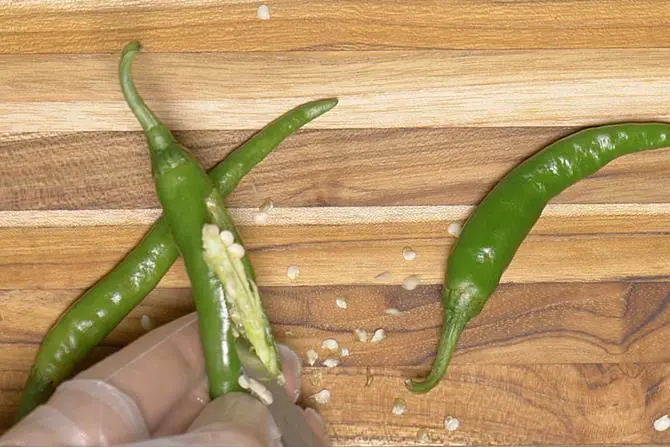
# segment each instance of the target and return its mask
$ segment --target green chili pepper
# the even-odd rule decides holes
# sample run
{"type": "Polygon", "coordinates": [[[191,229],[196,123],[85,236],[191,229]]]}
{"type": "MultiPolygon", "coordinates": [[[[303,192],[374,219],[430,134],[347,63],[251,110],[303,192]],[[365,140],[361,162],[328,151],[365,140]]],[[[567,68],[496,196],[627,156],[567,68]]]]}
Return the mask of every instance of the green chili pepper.
{"type": "MultiPolygon", "coordinates": [[[[41,403],[49,398],[57,385],[71,375],[75,368],[90,351],[104,339],[157,284],[177,258],[178,252],[165,219],[161,217],[133,250],[111,271],[70,306],[45,335],[26,383],[17,414],[17,420],[21,419],[41,403]]],[[[230,194],[246,174],[292,133],[333,108],[337,103],[337,99],[324,99],[303,104],[279,117],[253,136],[209,172],[222,198],[230,194]]]]}
{"type": "Polygon", "coordinates": [[[141,48],[138,42],[131,42],[124,49],[120,65],[120,78],[122,90],[128,104],[144,130],[147,139],[152,165],[152,172],[159,200],[172,235],[183,259],[192,288],[193,297],[198,315],[198,320],[209,386],[209,394],[213,398],[234,390],[240,390],[238,383],[241,366],[234,344],[231,321],[226,303],[223,285],[206,263],[202,253],[202,228],[211,221],[208,203],[222,208],[221,199],[212,182],[200,165],[174,137],[145,104],[134,85],[131,74],[132,60],[141,48]]]}
{"type": "Polygon", "coordinates": [[[617,157],[627,154],[670,146],[670,124],[658,123],[625,123],[588,128],[563,138],[551,144],[509,172],[482,201],[466,222],[448,259],[442,301],[444,311],[442,332],[435,362],[427,379],[408,381],[408,388],[416,393],[427,392],[437,385],[445,373],[460,336],[466,324],[480,312],[495,289],[517,250],[540,216],[548,201],[576,182],[594,173],[617,157]]]}

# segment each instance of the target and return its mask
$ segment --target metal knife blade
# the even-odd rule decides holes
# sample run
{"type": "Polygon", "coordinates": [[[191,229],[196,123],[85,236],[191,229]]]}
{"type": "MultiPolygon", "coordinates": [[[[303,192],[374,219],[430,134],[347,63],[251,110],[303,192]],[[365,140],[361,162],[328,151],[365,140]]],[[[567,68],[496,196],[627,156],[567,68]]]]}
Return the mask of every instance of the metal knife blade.
{"type": "Polygon", "coordinates": [[[315,435],[307,423],[300,410],[289,397],[284,387],[266,368],[247,342],[239,337],[236,342],[237,348],[242,365],[247,376],[263,385],[270,393],[272,397],[272,403],[266,405],[273,417],[280,431],[284,447],[316,447],[315,435]]]}

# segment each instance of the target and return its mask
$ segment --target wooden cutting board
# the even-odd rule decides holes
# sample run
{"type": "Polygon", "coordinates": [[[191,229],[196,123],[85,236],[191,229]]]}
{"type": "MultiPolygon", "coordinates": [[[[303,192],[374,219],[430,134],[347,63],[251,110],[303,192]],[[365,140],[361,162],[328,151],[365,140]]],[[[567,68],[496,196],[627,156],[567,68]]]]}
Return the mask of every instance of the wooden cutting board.
{"type": "MultiPolygon", "coordinates": [[[[629,120],[670,120],[670,3],[647,0],[459,1],[343,1],[269,0],[270,20],[257,19],[258,2],[244,0],[28,1],[0,3],[0,427],[9,427],[25,377],[44,332],[67,306],[125,255],[158,215],[144,139],[120,94],[116,73],[120,50],[129,39],[140,39],[146,48],[134,65],[138,87],[152,107],[209,168],[257,130],[288,109],[309,100],[337,95],[340,105],[287,140],[243,181],[227,200],[249,246],[276,335],[303,355],[331,337],[352,352],[337,368],[305,367],[304,395],[328,388],[333,398],[325,406],[306,400],[324,416],[334,445],[529,445],[670,444],[670,431],[655,432],[653,422],[670,411],[670,149],[623,157],[553,200],[512,263],[491,302],[465,332],[447,378],[433,393],[416,396],[405,391],[403,379],[427,371],[433,359],[441,320],[440,292],[446,255],[454,239],[447,230],[450,223],[463,221],[482,197],[506,171],[554,139],[587,125],[629,120]],[[356,329],[385,329],[387,336],[381,343],[360,343],[352,333],[356,329]],[[253,224],[252,211],[270,198],[275,206],[266,225],[253,224]],[[419,275],[420,286],[411,292],[400,287],[407,275],[419,275]],[[404,398],[408,409],[401,417],[391,412],[395,399],[404,398]],[[461,427],[451,433],[443,428],[445,417],[458,418],[461,427]],[[300,266],[298,281],[287,278],[288,265],[300,266]],[[404,246],[418,253],[414,262],[402,258],[404,246]],[[336,307],[337,296],[347,300],[348,309],[336,307]],[[387,308],[399,308],[400,316],[385,314],[387,308]]],[[[183,266],[178,262],[157,288],[91,357],[89,364],[144,334],[147,325],[162,324],[193,310],[183,266]]]]}

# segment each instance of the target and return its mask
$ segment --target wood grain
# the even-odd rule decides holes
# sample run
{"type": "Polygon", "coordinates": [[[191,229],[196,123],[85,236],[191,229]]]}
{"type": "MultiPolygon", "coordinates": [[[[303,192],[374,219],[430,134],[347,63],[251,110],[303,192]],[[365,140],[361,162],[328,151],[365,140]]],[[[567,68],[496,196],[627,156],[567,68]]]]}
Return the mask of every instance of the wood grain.
{"type": "MultiPolygon", "coordinates": [[[[648,283],[599,282],[583,283],[504,284],[494,295],[485,309],[464,331],[453,364],[529,364],[550,362],[556,364],[636,362],[641,363],[670,362],[670,357],[664,340],[670,335],[670,282],[648,283]]],[[[323,359],[329,352],[320,348],[322,340],[333,338],[351,351],[351,356],[343,360],[343,366],[414,367],[427,368],[433,358],[441,321],[440,286],[422,286],[410,294],[397,286],[337,286],[305,287],[298,291],[289,287],[264,287],[261,292],[278,339],[291,345],[304,357],[307,349],[316,349],[323,359]],[[382,343],[360,343],[354,335],[354,330],[360,328],[372,332],[378,328],[386,329],[387,337],[382,343]],[[336,308],[336,297],[344,298],[350,306],[345,310],[336,308]],[[386,315],[385,310],[392,307],[402,311],[398,316],[386,315]]],[[[83,290],[13,290],[0,292],[0,302],[5,316],[0,322],[0,344],[36,344],[55,319],[83,290]]],[[[108,338],[103,346],[120,347],[136,339],[145,332],[140,323],[141,317],[147,314],[155,325],[160,325],[193,311],[190,288],[172,289],[159,288],[153,291],[108,338]]],[[[28,370],[32,358],[13,359],[13,365],[20,370],[28,370]]],[[[1,365],[11,359],[0,359],[1,365]]]]}
{"type": "MultiPolygon", "coordinates": [[[[225,201],[230,207],[257,207],[270,197],[277,207],[333,206],[470,205],[477,204],[490,188],[510,169],[549,143],[573,132],[574,128],[516,128],[486,128],[303,130],[291,136],[249,174],[225,201]]],[[[158,208],[144,137],[136,132],[90,132],[63,134],[0,134],[0,210],[66,209],[70,210],[158,208]]],[[[613,203],[667,203],[670,186],[670,150],[663,149],[621,157],[595,174],[571,187],[554,199],[552,203],[592,204],[613,203]]],[[[176,135],[209,169],[254,133],[248,131],[186,131],[176,135]]]]}
{"type": "MultiPolygon", "coordinates": [[[[623,157],[563,192],[549,204],[482,313],[465,330],[446,379],[429,395],[409,395],[402,381],[427,372],[434,358],[441,322],[440,295],[446,256],[455,238],[446,231],[450,222],[462,222],[502,175],[549,142],[589,124],[670,119],[667,97],[670,90],[670,4],[648,0],[437,1],[269,0],[270,21],[255,17],[260,2],[248,0],[0,1],[0,270],[0,431],[10,426],[22,387],[41,338],[60,313],[127,253],[159,215],[144,139],[118,88],[118,52],[129,39],[140,39],[147,50],[135,60],[135,79],[146,100],[208,169],[265,124],[293,106],[319,97],[338,96],[341,104],[289,138],[245,178],[226,202],[249,248],[276,338],[294,348],[305,360],[304,401],[325,416],[334,446],[480,445],[575,446],[670,445],[670,430],[656,433],[652,422],[670,411],[670,224],[670,148],[623,157]],[[306,350],[319,350],[325,338],[335,338],[352,352],[338,368],[308,367],[306,350]],[[352,335],[355,329],[386,329],[382,343],[361,343],[352,335]],[[254,222],[253,211],[268,198],[276,204],[264,226],[254,222]],[[327,387],[332,401],[320,406],[306,396],[327,387]],[[418,274],[422,284],[411,292],[399,286],[409,274],[418,274]],[[457,431],[447,433],[442,422],[451,415],[462,423],[457,431]],[[404,416],[392,415],[394,398],[408,402],[404,416]],[[299,280],[290,282],[285,271],[291,263],[300,266],[299,280]],[[415,262],[404,261],[401,249],[410,246],[418,253],[415,262]],[[335,306],[337,296],[348,300],[347,310],[335,306]],[[400,316],[385,314],[389,307],[400,309],[400,316]]],[[[145,334],[141,321],[161,325],[193,310],[189,284],[180,260],[157,287],[79,367],[84,368],[145,334]]]]}
{"type": "MultiPolygon", "coordinates": [[[[312,128],[388,128],[466,126],[490,127],[537,126],[582,126],[614,121],[670,120],[665,97],[670,87],[670,67],[665,63],[670,57],[668,49],[612,50],[541,50],[470,52],[466,51],[375,51],[351,53],[344,51],[288,52],[271,55],[238,53],[168,54],[144,54],[135,62],[138,87],[151,106],[170,128],[177,130],[228,129],[257,129],[273,117],[301,103],[318,98],[336,96],[341,100],[336,109],[312,123],[312,128]],[[157,70],[167,65],[171,70],[157,70]]],[[[139,126],[121,96],[117,77],[118,53],[111,55],[71,56],[67,58],[55,55],[0,55],[0,62],[5,68],[0,75],[0,84],[6,86],[0,105],[0,128],[10,132],[139,130],[139,126]]]]}
{"type": "MultiPolygon", "coordinates": [[[[423,284],[442,284],[446,255],[453,241],[447,230],[448,221],[410,223],[405,222],[367,225],[302,225],[266,227],[242,227],[241,231],[262,286],[290,286],[350,284],[401,284],[407,275],[418,275],[423,284]],[[419,254],[415,262],[406,262],[401,255],[404,246],[410,246],[419,254]],[[286,276],[289,265],[299,265],[300,279],[292,281],[286,276]],[[390,272],[389,278],[382,280],[375,277],[384,272],[390,272]]],[[[557,231],[531,233],[519,250],[501,281],[506,282],[584,281],[633,279],[655,281],[670,278],[670,253],[658,247],[670,247],[665,215],[651,215],[636,221],[636,216],[614,217],[614,221],[624,221],[633,229],[644,227],[643,222],[651,222],[659,231],[649,233],[621,232],[606,219],[584,219],[580,216],[560,217],[557,231]],[[573,233],[573,229],[590,220],[591,231],[573,233]]],[[[148,226],[97,228],[0,228],[0,238],[13,243],[0,247],[0,288],[5,289],[66,288],[87,287],[115,265],[140,239],[148,226]]],[[[160,283],[166,287],[186,287],[189,281],[179,259],[160,283]]]]}
{"type": "MultiPolygon", "coordinates": [[[[307,368],[303,391],[306,397],[326,387],[333,396],[330,404],[321,406],[306,398],[307,405],[316,406],[329,422],[329,431],[338,444],[367,445],[375,440],[390,445],[416,440],[418,429],[427,428],[434,442],[464,442],[470,444],[558,444],[644,442],[668,442],[667,434],[654,432],[650,425],[665,411],[669,393],[666,339],[670,330],[668,307],[670,284],[582,284],[504,285],[478,319],[467,329],[446,380],[431,394],[418,396],[405,392],[402,379],[426,370],[434,350],[440,320],[436,286],[417,290],[410,301],[396,287],[357,287],[307,288],[298,295],[290,288],[266,288],[262,290],[277,337],[303,355],[308,348],[318,348],[323,339],[333,337],[353,352],[338,369],[307,368]],[[351,331],[358,327],[384,327],[389,334],[380,344],[353,342],[351,331]],[[446,416],[458,417],[462,428],[452,434],[445,432],[441,423],[446,416]],[[404,398],[409,411],[401,417],[391,415],[394,398],[404,398]],[[345,310],[335,307],[335,296],[345,296],[350,306],[345,310]],[[382,312],[387,305],[403,310],[400,316],[391,317],[382,312]],[[505,408],[515,408],[513,418],[505,408]]],[[[0,324],[0,364],[13,365],[0,376],[0,426],[7,426],[41,332],[76,291],[21,291],[0,294],[5,312],[31,321],[3,318],[0,324]],[[20,303],[25,309],[12,307],[20,303]]],[[[150,315],[158,325],[192,310],[188,289],[177,290],[157,289],[108,340],[113,350],[144,333],[137,321],[141,315],[150,315]]]]}
{"type": "Polygon", "coordinates": [[[117,51],[129,39],[141,39],[151,51],[199,52],[204,51],[272,51],[329,48],[351,52],[373,48],[461,48],[465,49],[662,47],[670,43],[664,19],[670,12],[668,4],[653,1],[579,0],[530,1],[456,0],[446,4],[437,0],[389,1],[338,1],[335,6],[329,1],[270,0],[271,21],[259,21],[256,16],[257,2],[246,0],[211,1],[143,0],[130,3],[120,1],[54,2],[23,0],[19,2],[0,2],[0,51],[7,53],[89,53],[117,51]]]}

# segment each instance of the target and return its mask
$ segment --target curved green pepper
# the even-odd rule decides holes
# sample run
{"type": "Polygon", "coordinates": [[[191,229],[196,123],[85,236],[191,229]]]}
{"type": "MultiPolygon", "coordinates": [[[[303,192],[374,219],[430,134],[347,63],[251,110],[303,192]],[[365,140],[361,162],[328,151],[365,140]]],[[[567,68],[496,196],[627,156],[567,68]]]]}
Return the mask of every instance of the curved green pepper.
{"type": "Polygon", "coordinates": [[[444,312],[441,337],[434,366],[426,379],[408,381],[409,390],[419,393],[430,391],[444,376],[460,336],[467,323],[479,314],[494,291],[516,252],[538,219],[549,200],[576,182],[592,174],[619,156],[627,154],[670,146],[670,123],[625,123],[588,128],[554,142],[509,172],[481,202],[467,221],[448,258],[442,300],[444,312]]]}

